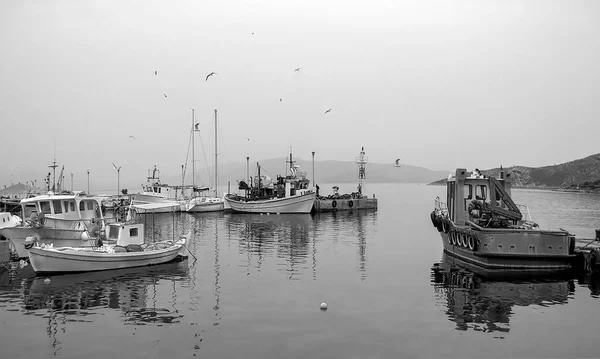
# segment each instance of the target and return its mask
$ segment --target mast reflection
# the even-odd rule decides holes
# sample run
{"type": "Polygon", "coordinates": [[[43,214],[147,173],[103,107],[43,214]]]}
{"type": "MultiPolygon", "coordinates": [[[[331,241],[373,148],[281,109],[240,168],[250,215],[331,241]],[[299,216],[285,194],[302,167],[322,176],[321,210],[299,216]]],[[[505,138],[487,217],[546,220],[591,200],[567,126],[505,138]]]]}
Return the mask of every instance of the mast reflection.
{"type": "Polygon", "coordinates": [[[469,330],[488,332],[509,332],[510,328],[509,324],[513,306],[522,306],[537,305],[544,306],[566,304],[569,296],[575,291],[574,281],[565,275],[548,277],[548,275],[529,273],[490,272],[444,254],[440,263],[435,263],[431,270],[431,281],[437,302],[441,303],[445,308],[448,319],[456,323],[456,330],[464,331],[469,330]]]}

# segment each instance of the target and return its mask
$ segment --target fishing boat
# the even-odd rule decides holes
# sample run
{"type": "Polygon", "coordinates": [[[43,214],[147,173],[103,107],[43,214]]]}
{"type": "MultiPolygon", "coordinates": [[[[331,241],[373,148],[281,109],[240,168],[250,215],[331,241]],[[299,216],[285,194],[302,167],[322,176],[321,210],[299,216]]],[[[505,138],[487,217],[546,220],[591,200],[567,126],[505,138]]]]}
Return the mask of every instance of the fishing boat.
{"type": "Polygon", "coordinates": [[[214,178],[215,182],[214,186],[215,190],[215,197],[205,195],[210,191],[209,187],[196,187],[195,170],[195,150],[194,133],[199,131],[195,122],[194,110],[192,108],[192,128],[191,132],[192,156],[192,196],[186,202],[185,211],[190,212],[209,212],[224,211],[224,200],[218,197],[217,189],[218,187],[218,174],[217,157],[218,153],[217,148],[217,109],[214,110],[215,132],[215,155],[214,178]]]}
{"type": "Polygon", "coordinates": [[[142,186],[142,192],[131,195],[132,205],[144,205],[148,204],[151,211],[146,209],[142,206],[138,209],[140,214],[149,213],[166,213],[177,212],[185,210],[185,203],[181,199],[184,195],[184,190],[183,186],[173,186],[161,182],[160,177],[160,171],[155,164],[152,169],[148,170],[148,175],[146,179],[146,184],[142,186]]]}
{"type": "Polygon", "coordinates": [[[90,241],[95,241],[92,237],[104,233],[105,223],[102,207],[101,197],[90,196],[80,191],[59,193],[49,192],[47,194],[24,199],[20,201],[22,223],[15,226],[0,228],[0,239],[6,239],[12,242],[13,248],[19,258],[28,258],[28,253],[23,245],[27,237],[36,237],[42,242],[51,241],[60,246],[71,245],[71,246],[88,245],[90,241]]]}
{"type": "Polygon", "coordinates": [[[541,229],[537,223],[533,222],[529,209],[525,206],[514,203],[511,197],[512,178],[510,174],[500,170],[500,178],[484,175],[478,170],[468,172],[464,169],[457,169],[454,175],[450,174],[447,180],[447,203],[443,202],[437,197],[434,202],[434,210],[430,216],[433,224],[440,233],[443,243],[444,252],[473,264],[488,268],[534,270],[564,270],[570,268],[575,258],[575,237],[564,229],[541,229]]]}
{"type": "Polygon", "coordinates": [[[154,265],[172,261],[179,257],[185,257],[185,251],[191,237],[191,232],[180,238],[149,243],[145,243],[144,224],[130,207],[130,221],[110,223],[107,227],[107,240],[117,242],[113,244],[102,244],[97,246],[79,247],[60,247],[44,243],[40,243],[37,239],[29,238],[27,243],[29,260],[36,274],[61,273],[71,273],[97,271],[128,268],[154,265]]]}
{"type": "Polygon", "coordinates": [[[22,222],[21,218],[8,212],[0,212],[0,229],[5,228],[15,227],[21,224],[22,222]]]}
{"type": "Polygon", "coordinates": [[[251,187],[241,180],[239,189],[246,191],[245,196],[241,196],[236,194],[228,194],[225,196],[226,206],[235,212],[252,213],[310,213],[313,207],[315,199],[315,192],[309,186],[309,181],[306,177],[306,173],[298,171],[299,166],[294,163],[290,152],[289,165],[289,173],[284,176],[277,176],[275,183],[269,176],[261,176],[261,165],[257,163],[258,176],[254,180],[255,185],[251,187]]]}

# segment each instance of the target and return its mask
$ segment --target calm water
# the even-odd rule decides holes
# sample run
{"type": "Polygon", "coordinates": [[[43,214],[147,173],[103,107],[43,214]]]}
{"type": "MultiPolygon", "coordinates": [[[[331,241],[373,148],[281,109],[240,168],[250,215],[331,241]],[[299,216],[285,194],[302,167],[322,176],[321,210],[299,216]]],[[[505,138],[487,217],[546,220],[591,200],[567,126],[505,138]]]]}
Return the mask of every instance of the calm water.
{"type": "MultiPolygon", "coordinates": [[[[366,189],[379,197],[378,212],[325,214],[314,216],[215,214],[179,215],[174,226],[171,216],[155,217],[154,235],[158,237],[193,230],[194,240],[191,249],[198,259],[139,269],[51,277],[51,284],[44,284],[44,278],[34,278],[30,267],[0,273],[0,318],[3,324],[0,346],[1,357],[48,358],[103,358],[107,357],[148,358],[343,358],[478,357],[599,357],[600,345],[597,340],[600,281],[593,278],[510,278],[478,271],[443,256],[440,236],[429,220],[434,196],[445,196],[445,188],[413,184],[371,185],[366,189]],[[318,308],[323,300],[330,306],[326,312],[318,308]]],[[[593,237],[595,228],[600,228],[600,196],[539,191],[513,190],[515,202],[529,205],[533,217],[542,227],[565,228],[581,237],[593,237]]],[[[354,185],[342,186],[342,193],[354,190],[354,185]]]]}

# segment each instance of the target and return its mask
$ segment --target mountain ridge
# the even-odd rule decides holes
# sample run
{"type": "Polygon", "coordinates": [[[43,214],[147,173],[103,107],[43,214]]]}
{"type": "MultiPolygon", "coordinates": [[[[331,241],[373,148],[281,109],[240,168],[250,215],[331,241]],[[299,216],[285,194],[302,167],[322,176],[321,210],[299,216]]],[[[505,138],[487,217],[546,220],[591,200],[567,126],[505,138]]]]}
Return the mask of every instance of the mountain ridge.
{"type": "MultiPolygon", "coordinates": [[[[503,168],[504,171],[512,174],[512,179],[513,187],[564,190],[580,191],[585,192],[591,191],[596,192],[600,192],[600,187],[596,188],[594,182],[600,181],[600,153],[556,165],[552,165],[539,167],[515,166],[503,168]]],[[[482,174],[489,176],[499,177],[500,168],[480,170],[482,174]]],[[[446,179],[444,178],[430,183],[430,185],[445,185],[446,179]]]]}

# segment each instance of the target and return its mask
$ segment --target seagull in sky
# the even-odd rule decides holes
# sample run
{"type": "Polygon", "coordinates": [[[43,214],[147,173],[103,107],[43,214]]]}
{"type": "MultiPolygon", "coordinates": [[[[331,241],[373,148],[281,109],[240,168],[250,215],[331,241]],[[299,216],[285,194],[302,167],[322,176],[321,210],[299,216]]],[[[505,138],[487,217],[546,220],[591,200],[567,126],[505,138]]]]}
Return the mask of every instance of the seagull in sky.
{"type": "Polygon", "coordinates": [[[282,98],[280,98],[280,102],[282,102],[282,98]]]}
{"type": "Polygon", "coordinates": [[[301,68],[299,67],[297,68],[293,71],[297,72],[301,70],[301,68]]]}
{"type": "Polygon", "coordinates": [[[128,137],[131,138],[135,140],[135,137],[131,135],[128,137]]]}
{"type": "Polygon", "coordinates": [[[216,74],[216,72],[212,72],[210,73],[206,76],[205,82],[206,81],[207,81],[209,77],[210,77],[216,74]]]}
{"type": "Polygon", "coordinates": [[[332,109],[330,108],[328,109],[323,113],[326,114],[328,113],[331,112],[332,109]]]}
{"type": "Polygon", "coordinates": [[[164,92],[163,94],[166,99],[167,96],[164,92]]]}
{"type": "Polygon", "coordinates": [[[195,126],[195,130],[198,131],[199,130],[198,126],[199,128],[200,123],[196,123],[195,126]]]}
{"type": "Polygon", "coordinates": [[[254,32],[252,32],[252,35],[254,35],[254,32]]]}
{"type": "Polygon", "coordinates": [[[251,139],[247,138],[248,141],[251,141],[249,140],[251,139]]]}
{"type": "Polygon", "coordinates": [[[395,160],[395,167],[401,167],[399,163],[400,159],[399,158],[395,160]]]}
{"type": "Polygon", "coordinates": [[[154,71],[154,75],[157,75],[158,71],[154,71]]]}

